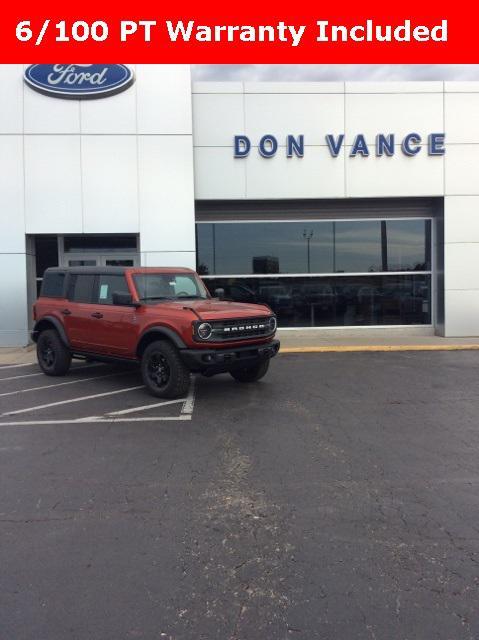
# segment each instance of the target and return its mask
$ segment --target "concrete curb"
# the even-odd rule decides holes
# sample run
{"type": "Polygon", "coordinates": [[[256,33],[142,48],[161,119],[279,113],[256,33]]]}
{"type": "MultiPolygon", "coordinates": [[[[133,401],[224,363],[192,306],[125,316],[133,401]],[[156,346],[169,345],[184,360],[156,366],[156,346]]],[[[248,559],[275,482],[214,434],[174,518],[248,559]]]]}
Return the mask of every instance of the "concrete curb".
{"type": "MultiPolygon", "coordinates": [[[[333,353],[364,352],[390,352],[413,351],[447,351],[470,350],[479,350],[479,343],[471,343],[469,344],[420,344],[380,345],[333,345],[311,346],[281,347],[279,354],[333,353]]],[[[5,366],[24,366],[30,364],[36,364],[35,352],[29,349],[24,349],[16,350],[12,349],[9,353],[4,354],[0,352],[0,367],[5,366]]]]}
{"type": "Polygon", "coordinates": [[[344,345],[293,347],[280,348],[280,354],[289,354],[337,352],[386,352],[409,351],[446,351],[469,350],[479,350],[479,344],[449,344],[445,345],[344,345]]]}

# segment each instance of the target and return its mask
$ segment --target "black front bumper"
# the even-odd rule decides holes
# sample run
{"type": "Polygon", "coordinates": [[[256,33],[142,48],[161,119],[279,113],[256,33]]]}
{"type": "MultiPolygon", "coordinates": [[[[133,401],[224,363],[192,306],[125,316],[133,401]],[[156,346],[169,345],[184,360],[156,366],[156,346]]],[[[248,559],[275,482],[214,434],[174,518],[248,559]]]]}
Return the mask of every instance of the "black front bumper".
{"type": "Polygon", "coordinates": [[[184,363],[191,371],[204,373],[208,375],[230,371],[235,368],[240,368],[252,366],[258,362],[274,357],[278,353],[280,346],[279,340],[275,339],[267,343],[256,345],[251,345],[225,349],[186,349],[180,350],[180,354],[184,363]]]}

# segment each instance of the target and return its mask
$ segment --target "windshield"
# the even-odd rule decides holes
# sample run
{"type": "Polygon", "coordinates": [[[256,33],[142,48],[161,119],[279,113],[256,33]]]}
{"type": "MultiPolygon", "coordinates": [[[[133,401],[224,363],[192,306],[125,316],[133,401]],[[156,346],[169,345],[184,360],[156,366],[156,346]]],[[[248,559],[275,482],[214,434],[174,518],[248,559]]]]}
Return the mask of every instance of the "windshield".
{"type": "Polygon", "coordinates": [[[134,275],[134,280],[139,299],[144,302],[155,304],[162,300],[168,300],[205,299],[209,296],[202,282],[193,274],[181,273],[148,273],[134,275]]]}

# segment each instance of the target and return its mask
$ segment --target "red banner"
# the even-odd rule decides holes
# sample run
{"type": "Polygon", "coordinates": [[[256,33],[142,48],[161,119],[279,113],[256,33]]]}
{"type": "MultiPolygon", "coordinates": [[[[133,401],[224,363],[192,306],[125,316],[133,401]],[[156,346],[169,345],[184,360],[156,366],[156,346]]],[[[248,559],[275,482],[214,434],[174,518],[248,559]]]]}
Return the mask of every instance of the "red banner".
{"type": "Polygon", "coordinates": [[[121,59],[136,62],[181,63],[185,62],[206,63],[466,63],[479,62],[479,50],[476,33],[479,11],[477,5],[470,5],[464,15],[458,5],[442,2],[433,3],[429,9],[414,2],[395,3],[393,10],[388,2],[357,3],[351,8],[337,3],[310,5],[307,9],[291,2],[241,2],[234,7],[231,3],[210,3],[202,5],[188,0],[173,7],[151,2],[105,7],[97,2],[67,3],[63,2],[4,4],[0,26],[2,45],[0,62],[49,62],[77,58],[115,62],[121,59]]]}

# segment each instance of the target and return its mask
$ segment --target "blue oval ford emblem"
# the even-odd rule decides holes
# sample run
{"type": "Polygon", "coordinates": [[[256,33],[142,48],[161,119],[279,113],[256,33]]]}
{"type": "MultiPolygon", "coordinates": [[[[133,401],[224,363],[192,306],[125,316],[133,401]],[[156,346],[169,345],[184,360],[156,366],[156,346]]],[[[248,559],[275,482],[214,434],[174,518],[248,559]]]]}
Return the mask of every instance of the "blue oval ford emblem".
{"type": "Polygon", "coordinates": [[[34,89],[44,94],[61,98],[80,99],[105,97],[127,89],[134,81],[134,73],[124,64],[34,64],[27,68],[24,75],[25,82],[34,89]]]}

